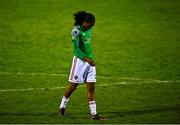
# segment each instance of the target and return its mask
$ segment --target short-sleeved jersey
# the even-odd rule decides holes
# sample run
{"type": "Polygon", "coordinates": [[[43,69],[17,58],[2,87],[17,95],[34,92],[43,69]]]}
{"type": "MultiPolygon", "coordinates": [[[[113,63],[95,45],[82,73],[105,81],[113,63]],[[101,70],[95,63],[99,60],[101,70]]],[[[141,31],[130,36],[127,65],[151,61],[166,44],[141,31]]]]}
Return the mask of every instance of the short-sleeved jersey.
{"type": "Polygon", "coordinates": [[[72,41],[74,45],[74,55],[82,60],[86,57],[90,58],[91,59],[94,61],[94,56],[92,50],[92,29],[86,30],[88,31],[83,31],[81,27],[79,26],[75,26],[72,31],[72,41]]]}

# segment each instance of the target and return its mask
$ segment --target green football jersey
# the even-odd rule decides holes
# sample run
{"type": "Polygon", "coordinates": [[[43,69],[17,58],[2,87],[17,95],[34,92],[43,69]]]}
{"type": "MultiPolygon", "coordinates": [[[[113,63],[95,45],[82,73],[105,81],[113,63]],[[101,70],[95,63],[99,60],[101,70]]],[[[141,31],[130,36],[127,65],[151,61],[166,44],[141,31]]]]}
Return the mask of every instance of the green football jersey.
{"type": "Polygon", "coordinates": [[[78,26],[75,26],[72,31],[72,41],[74,45],[74,55],[82,60],[86,57],[87,57],[93,60],[94,62],[94,56],[92,50],[92,29],[86,30],[88,31],[83,31],[82,27],[78,26]]]}

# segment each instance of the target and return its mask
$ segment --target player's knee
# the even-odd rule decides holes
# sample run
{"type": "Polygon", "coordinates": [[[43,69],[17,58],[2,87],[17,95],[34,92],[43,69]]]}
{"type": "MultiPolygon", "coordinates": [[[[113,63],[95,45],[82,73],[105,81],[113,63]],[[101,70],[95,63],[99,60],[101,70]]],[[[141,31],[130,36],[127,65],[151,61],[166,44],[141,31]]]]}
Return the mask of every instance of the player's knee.
{"type": "Polygon", "coordinates": [[[73,86],[72,89],[73,91],[76,90],[77,86],[73,86]]]}
{"type": "Polygon", "coordinates": [[[73,91],[77,88],[77,84],[71,83],[70,85],[71,91],[73,91]]]}

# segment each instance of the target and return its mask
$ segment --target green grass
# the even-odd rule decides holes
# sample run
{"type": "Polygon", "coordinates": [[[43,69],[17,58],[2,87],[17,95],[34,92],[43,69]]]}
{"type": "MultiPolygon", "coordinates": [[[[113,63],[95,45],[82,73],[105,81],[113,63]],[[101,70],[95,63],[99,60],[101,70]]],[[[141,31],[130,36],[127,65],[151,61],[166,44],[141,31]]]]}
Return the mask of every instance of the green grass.
{"type": "Polygon", "coordinates": [[[88,1],[80,0],[0,0],[0,123],[95,123],[110,124],[119,123],[180,123],[180,64],[180,47],[179,43],[180,25],[180,17],[178,16],[180,12],[180,2],[177,0],[153,0],[149,1],[145,0],[110,0],[112,1],[95,0],[88,1]],[[96,16],[96,24],[93,30],[93,48],[96,60],[97,68],[97,75],[96,100],[99,113],[108,118],[108,120],[103,122],[90,120],[85,87],[80,87],[71,97],[67,108],[68,117],[64,118],[57,115],[57,111],[60,99],[63,95],[64,89],[50,89],[56,87],[63,87],[68,84],[67,80],[72,60],[72,53],[71,32],[73,24],[73,19],[72,14],[79,10],[91,11],[96,16]],[[27,88],[35,88],[35,90],[27,91],[19,91],[27,88]],[[11,89],[19,89],[16,91],[10,91],[4,92],[1,90],[8,90],[11,89]],[[109,86],[101,86],[105,84],[109,84],[109,86]],[[44,90],[38,90],[38,88],[44,88],[44,90]],[[126,84],[116,84],[118,83],[128,83],[126,84]]]}

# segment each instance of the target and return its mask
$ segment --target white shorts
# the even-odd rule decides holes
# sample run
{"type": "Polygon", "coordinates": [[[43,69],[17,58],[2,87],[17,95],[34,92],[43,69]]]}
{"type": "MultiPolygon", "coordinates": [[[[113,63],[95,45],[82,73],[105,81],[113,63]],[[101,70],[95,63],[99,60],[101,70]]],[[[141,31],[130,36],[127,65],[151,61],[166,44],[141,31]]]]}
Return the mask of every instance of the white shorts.
{"type": "Polygon", "coordinates": [[[76,83],[92,82],[96,82],[96,70],[95,66],[88,65],[90,64],[88,63],[83,61],[75,56],[73,58],[72,65],[69,77],[69,82],[76,83]]]}

